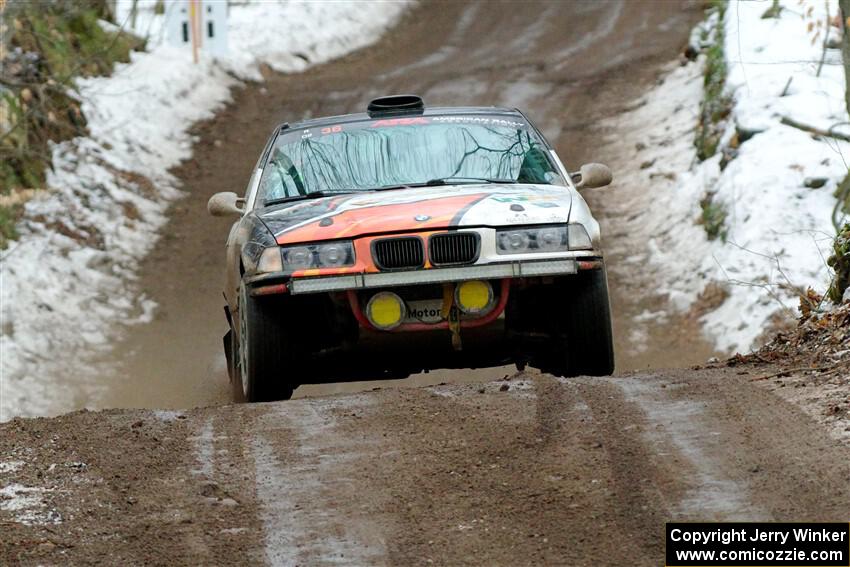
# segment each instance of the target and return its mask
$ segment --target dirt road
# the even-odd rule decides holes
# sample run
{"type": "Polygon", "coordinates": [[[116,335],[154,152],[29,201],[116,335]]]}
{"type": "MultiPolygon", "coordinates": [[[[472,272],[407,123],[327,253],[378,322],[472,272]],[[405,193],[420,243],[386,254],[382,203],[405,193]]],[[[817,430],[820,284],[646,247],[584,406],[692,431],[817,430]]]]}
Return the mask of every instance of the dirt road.
{"type": "MultiPolygon", "coordinates": [[[[184,411],[112,410],[0,424],[0,564],[315,564],[662,565],[665,520],[846,520],[850,504],[850,449],[830,439],[813,418],[750,379],[765,371],[751,367],[643,371],[605,379],[562,380],[505,368],[414,376],[398,389],[395,382],[303,387],[296,395],[313,397],[277,404],[223,406],[184,411]],[[345,390],[361,393],[316,397],[345,390]]],[[[189,197],[177,204],[160,243],[143,267],[139,286],[160,305],[153,323],[129,328],[114,352],[98,364],[94,380],[102,391],[98,406],[178,408],[226,403],[229,398],[219,340],[225,329],[220,297],[223,242],[230,222],[205,216],[205,201],[215,191],[240,190],[273,124],[306,116],[357,111],[374,95],[408,91],[421,93],[430,104],[501,104],[527,108],[572,167],[598,157],[599,121],[626,109],[681,47],[699,14],[694,5],[662,2],[424,3],[376,46],[298,76],[270,76],[264,85],[245,88],[216,120],[199,126],[195,159],[178,169],[189,197]]],[[[629,349],[631,318],[653,303],[637,273],[627,281],[612,279],[620,369],[682,367],[711,355],[691,320],[671,321],[650,336],[648,350],[637,356],[629,349]]],[[[605,203],[605,191],[588,195],[603,218],[604,231],[623,240],[605,203]]],[[[620,256],[641,242],[618,241],[620,256]]]]}
{"type": "Polygon", "coordinates": [[[850,449],[835,443],[797,409],[749,380],[761,371],[739,367],[733,370],[669,371],[606,379],[557,380],[545,375],[520,374],[495,382],[378,391],[278,403],[174,412],[133,410],[79,413],[48,420],[17,420],[0,426],[0,564],[126,564],[425,565],[662,565],[665,520],[846,520],[850,504],[850,449]]]}
{"type": "MultiPolygon", "coordinates": [[[[80,383],[94,384],[97,394],[79,397],[91,407],[183,408],[229,401],[221,343],[226,327],[221,300],[223,245],[231,220],[206,216],[207,197],[218,191],[242,191],[259,152],[275,124],[304,117],[362,111],[367,101],[379,94],[416,91],[430,104],[473,104],[517,106],[527,110],[556,146],[570,168],[600,157],[598,121],[626,109],[656,78],[662,65],[676,58],[700,12],[696,4],[663,1],[494,3],[480,2],[423,4],[375,46],[293,77],[270,74],[265,84],[237,91],[234,103],[211,122],[199,125],[194,159],[176,171],[189,195],[175,206],[160,242],[141,268],[140,290],[159,304],[153,323],[127,328],[124,339],[80,383]]],[[[632,317],[648,309],[650,285],[639,284],[632,275],[624,282],[611,273],[619,369],[680,366],[703,361],[713,354],[693,322],[672,320],[651,336],[645,351],[637,355],[631,350],[632,317]]],[[[437,373],[416,376],[394,385],[411,386],[496,378],[509,369],[437,373]]],[[[369,389],[377,384],[357,383],[299,387],[295,397],[369,389]]],[[[603,219],[603,235],[627,241],[629,237],[616,229],[617,219],[605,219],[605,190],[587,196],[603,219]]],[[[616,168],[617,156],[603,156],[616,168]]]]}

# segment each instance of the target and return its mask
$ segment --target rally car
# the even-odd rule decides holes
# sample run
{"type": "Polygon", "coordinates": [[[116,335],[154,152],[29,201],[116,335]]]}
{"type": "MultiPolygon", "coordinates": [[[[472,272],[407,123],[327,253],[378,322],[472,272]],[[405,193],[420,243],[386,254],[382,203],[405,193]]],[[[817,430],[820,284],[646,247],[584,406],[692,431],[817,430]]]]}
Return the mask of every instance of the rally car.
{"type": "Polygon", "coordinates": [[[230,328],[223,341],[229,372],[237,394],[249,401],[288,399],[299,384],[368,378],[399,377],[435,368],[467,368],[508,364],[529,365],[559,376],[609,375],[614,367],[609,297],[598,224],[577,189],[605,186],[613,179],[608,166],[590,163],[570,174],[545,138],[520,110],[489,107],[426,107],[420,96],[398,95],[372,100],[364,113],[312,119],[275,128],[253,172],[243,198],[232,192],[214,194],[207,206],[212,215],[238,215],[226,243],[225,311],[230,328]]]}

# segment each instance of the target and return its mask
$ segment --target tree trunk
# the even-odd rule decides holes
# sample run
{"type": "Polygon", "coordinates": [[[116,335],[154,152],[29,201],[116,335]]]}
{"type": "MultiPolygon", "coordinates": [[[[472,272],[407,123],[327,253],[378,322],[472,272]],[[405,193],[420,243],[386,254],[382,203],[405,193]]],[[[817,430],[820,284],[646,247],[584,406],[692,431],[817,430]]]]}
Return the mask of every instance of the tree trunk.
{"type": "Polygon", "coordinates": [[[839,0],[839,4],[842,18],[842,49],[843,63],[845,74],[845,83],[846,87],[845,94],[845,102],[849,114],[850,112],[850,29],[848,29],[848,18],[850,18],[850,0],[839,0]]]}

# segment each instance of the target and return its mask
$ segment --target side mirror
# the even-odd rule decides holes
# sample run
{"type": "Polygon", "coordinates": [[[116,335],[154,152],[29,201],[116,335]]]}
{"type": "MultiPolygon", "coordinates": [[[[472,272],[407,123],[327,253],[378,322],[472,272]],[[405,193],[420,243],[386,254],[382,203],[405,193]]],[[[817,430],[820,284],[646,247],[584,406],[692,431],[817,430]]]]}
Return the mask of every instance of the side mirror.
{"type": "Polygon", "coordinates": [[[221,192],[213,195],[209,200],[207,206],[209,214],[215,216],[242,215],[243,211],[244,199],[240,199],[235,192],[221,192]]]}
{"type": "Polygon", "coordinates": [[[609,185],[613,179],[613,175],[611,169],[606,165],[599,163],[589,163],[581,166],[580,171],[576,172],[570,174],[573,181],[579,189],[594,188],[609,185]]]}

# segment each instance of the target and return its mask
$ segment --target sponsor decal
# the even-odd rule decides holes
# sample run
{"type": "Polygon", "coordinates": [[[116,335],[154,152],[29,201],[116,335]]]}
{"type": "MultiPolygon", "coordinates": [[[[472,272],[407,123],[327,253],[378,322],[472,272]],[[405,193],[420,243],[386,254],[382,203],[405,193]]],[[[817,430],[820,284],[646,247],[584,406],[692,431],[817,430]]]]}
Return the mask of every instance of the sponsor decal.
{"type": "Polygon", "coordinates": [[[431,119],[435,122],[444,123],[474,123],[487,125],[506,126],[510,127],[527,128],[527,124],[523,122],[519,122],[501,118],[474,116],[438,116],[431,119]]]}
{"type": "Polygon", "coordinates": [[[413,322],[436,323],[443,321],[442,312],[442,300],[439,299],[435,300],[416,300],[407,302],[407,316],[405,322],[413,322]]]}
{"type": "Polygon", "coordinates": [[[406,118],[384,119],[376,121],[371,124],[371,128],[382,127],[403,126],[407,125],[428,124],[430,123],[429,119],[422,117],[416,117],[414,118],[406,118]]]}
{"type": "Polygon", "coordinates": [[[491,199],[500,203],[516,203],[520,202],[543,208],[557,208],[562,206],[556,199],[550,196],[542,195],[515,195],[511,196],[492,196],[491,199]]]}

